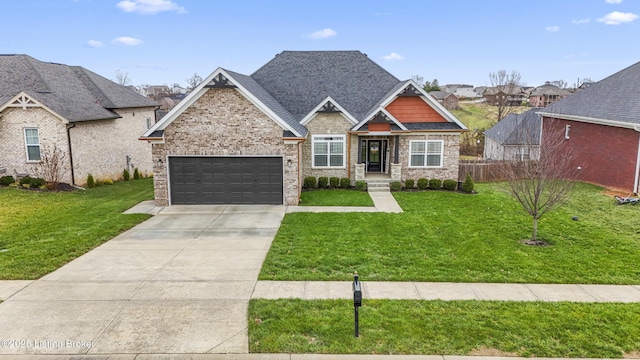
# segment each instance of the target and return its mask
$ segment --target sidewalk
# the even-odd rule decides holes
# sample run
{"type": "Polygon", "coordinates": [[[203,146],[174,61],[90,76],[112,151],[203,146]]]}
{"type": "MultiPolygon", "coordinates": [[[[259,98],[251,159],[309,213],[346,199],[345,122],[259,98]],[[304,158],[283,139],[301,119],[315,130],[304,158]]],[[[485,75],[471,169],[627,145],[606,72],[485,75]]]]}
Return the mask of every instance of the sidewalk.
{"type": "Polygon", "coordinates": [[[300,212],[310,212],[314,213],[325,212],[375,212],[398,213],[402,213],[403,211],[390,192],[369,192],[369,194],[374,203],[374,207],[328,206],[287,206],[287,213],[300,212]]]}
{"type": "MultiPolygon", "coordinates": [[[[85,356],[63,355],[14,355],[8,356],[0,355],[0,360],[117,360],[344,360],[342,359],[351,360],[479,360],[551,360],[547,358],[500,357],[494,356],[469,356],[447,355],[355,355],[333,354],[113,354],[111,355],[97,355],[85,356]]],[[[586,358],[553,358],[553,360],[590,360],[586,358]]]]}

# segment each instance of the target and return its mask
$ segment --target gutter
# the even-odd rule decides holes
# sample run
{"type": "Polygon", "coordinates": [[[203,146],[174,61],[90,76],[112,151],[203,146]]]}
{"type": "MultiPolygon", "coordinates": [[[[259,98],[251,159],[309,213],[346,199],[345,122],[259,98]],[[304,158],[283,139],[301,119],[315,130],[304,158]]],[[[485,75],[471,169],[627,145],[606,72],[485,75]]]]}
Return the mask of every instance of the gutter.
{"type": "Polygon", "coordinates": [[[69,155],[70,166],[71,178],[71,185],[75,185],[75,179],[74,166],[73,159],[72,146],[71,141],[70,130],[76,126],[76,124],[72,122],[70,126],[69,123],[66,127],[69,155]]]}

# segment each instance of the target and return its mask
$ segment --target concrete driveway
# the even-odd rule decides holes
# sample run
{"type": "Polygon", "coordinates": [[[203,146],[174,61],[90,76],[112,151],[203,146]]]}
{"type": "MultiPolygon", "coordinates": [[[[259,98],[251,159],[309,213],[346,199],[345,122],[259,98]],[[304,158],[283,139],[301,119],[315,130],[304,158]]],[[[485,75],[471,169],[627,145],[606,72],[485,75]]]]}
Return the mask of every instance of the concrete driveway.
{"type": "Polygon", "coordinates": [[[157,215],[26,287],[0,304],[1,354],[94,354],[157,353],[248,353],[247,322],[247,307],[262,264],[286,210],[285,206],[173,206],[164,209],[157,215]]]}

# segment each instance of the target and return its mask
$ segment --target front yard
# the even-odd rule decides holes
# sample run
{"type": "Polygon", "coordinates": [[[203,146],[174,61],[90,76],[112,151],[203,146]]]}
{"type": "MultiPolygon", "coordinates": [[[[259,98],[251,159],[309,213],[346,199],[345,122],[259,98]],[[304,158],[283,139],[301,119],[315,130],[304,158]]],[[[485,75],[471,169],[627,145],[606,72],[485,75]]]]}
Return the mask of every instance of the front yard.
{"type": "Polygon", "coordinates": [[[140,180],[118,182],[110,186],[103,186],[85,191],[63,192],[58,193],[23,190],[12,188],[0,188],[0,202],[3,208],[0,214],[0,280],[36,279],[52,271],[148,218],[150,215],[123,215],[123,211],[142,201],[153,198],[152,178],[140,180]]]}
{"type": "Polygon", "coordinates": [[[603,193],[601,188],[586,184],[578,184],[570,203],[557,211],[546,215],[539,223],[539,237],[552,244],[547,247],[530,247],[519,242],[531,235],[531,220],[510,196],[504,183],[476,184],[479,195],[469,195],[440,191],[393,193],[405,213],[399,214],[365,213],[299,213],[287,214],[273,243],[260,275],[261,280],[349,280],[355,270],[363,281],[407,281],[624,284],[640,284],[640,232],[638,207],[614,205],[612,197],[603,193]],[[576,215],[579,221],[571,220],[576,215]]]}

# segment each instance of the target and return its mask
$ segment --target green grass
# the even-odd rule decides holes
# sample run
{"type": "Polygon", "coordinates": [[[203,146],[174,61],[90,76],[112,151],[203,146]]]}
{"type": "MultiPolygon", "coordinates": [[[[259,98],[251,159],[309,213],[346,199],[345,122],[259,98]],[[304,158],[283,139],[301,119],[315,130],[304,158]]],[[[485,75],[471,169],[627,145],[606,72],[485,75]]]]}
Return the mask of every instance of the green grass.
{"type": "Polygon", "coordinates": [[[260,280],[348,280],[356,270],[363,281],[402,281],[542,283],[640,284],[640,228],[638,224],[640,208],[631,206],[616,206],[611,196],[604,195],[599,187],[579,183],[570,203],[542,218],[539,224],[539,238],[551,244],[547,247],[533,247],[520,243],[531,236],[531,219],[508,193],[506,183],[476,184],[479,195],[470,195],[441,191],[393,193],[405,213],[399,214],[373,213],[294,213],[286,215],[260,273],[260,280]],[[573,221],[572,216],[578,216],[580,221],[573,221]]]}
{"type": "Polygon", "coordinates": [[[358,206],[367,207],[374,206],[372,199],[367,192],[342,189],[334,189],[330,190],[322,190],[304,191],[301,195],[300,205],[305,206],[358,206]]]}
{"type": "Polygon", "coordinates": [[[352,300],[257,300],[253,299],[249,307],[249,344],[251,353],[419,354],[473,355],[490,354],[504,356],[545,357],[621,358],[625,354],[632,354],[640,349],[640,304],[608,304],[472,301],[450,301],[366,300],[360,311],[360,338],[354,337],[352,300]]]}
{"type": "Polygon", "coordinates": [[[13,188],[0,188],[0,201],[2,208],[0,215],[0,259],[0,279],[36,279],[52,271],[148,218],[148,214],[123,215],[122,212],[139,202],[153,198],[152,178],[133,181],[118,182],[111,186],[104,186],[84,191],[64,192],[48,192],[30,191],[13,188]]]}
{"type": "MultiPolygon", "coordinates": [[[[489,105],[485,103],[462,103],[460,106],[461,110],[451,110],[449,111],[472,131],[475,129],[488,129],[496,123],[497,117],[497,107],[489,105]]],[[[514,107],[512,110],[513,113],[521,113],[531,109],[528,107],[514,107]]]]}

